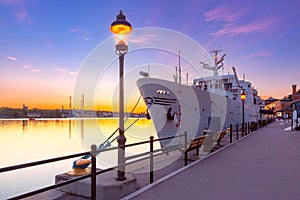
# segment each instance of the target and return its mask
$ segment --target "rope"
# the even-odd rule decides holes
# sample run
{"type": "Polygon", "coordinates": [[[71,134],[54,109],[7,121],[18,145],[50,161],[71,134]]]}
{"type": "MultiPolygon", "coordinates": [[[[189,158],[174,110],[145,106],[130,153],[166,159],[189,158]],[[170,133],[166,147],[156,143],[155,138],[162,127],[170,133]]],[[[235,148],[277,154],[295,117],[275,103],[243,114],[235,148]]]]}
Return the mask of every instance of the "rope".
{"type": "MultiPolygon", "coordinates": [[[[111,146],[111,142],[112,144],[118,137],[118,136],[113,139],[113,140],[109,142],[110,139],[116,134],[119,129],[118,127],[104,142],[97,147],[97,151],[98,150],[104,149],[111,146]]],[[[87,168],[90,164],[80,165],[82,166],[77,166],[76,161],[73,162],[73,167],[71,168],[78,168],[83,169],[87,168]]],[[[136,120],[129,125],[125,130],[124,133],[136,123],[140,118],[140,115],[136,120]]],[[[142,96],[141,94],[138,100],[131,111],[130,114],[132,114],[136,108],[142,96]]],[[[80,158],[82,159],[88,159],[92,156],[90,155],[86,155],[82,157],[80,158]]],[[[146,113],[146,111],[154,104],[154,100],[148,108],[142,113],[146,113]]],[[[124,124],[129,118],[129,116],[127,116],[128,117],[124,120],[124,124]]],[[[96,154],[96,155],[97,156],[99,153],[96,154]]]]}

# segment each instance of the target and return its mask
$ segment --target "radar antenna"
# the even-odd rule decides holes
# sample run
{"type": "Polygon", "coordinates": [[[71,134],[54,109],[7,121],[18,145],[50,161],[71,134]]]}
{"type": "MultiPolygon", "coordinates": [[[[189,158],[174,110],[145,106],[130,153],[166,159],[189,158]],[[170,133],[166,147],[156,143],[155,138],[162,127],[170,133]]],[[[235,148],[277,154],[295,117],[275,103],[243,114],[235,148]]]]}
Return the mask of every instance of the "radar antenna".
{"type": "Polygon", "coordinates": [[[223,64],[224,58],[226,55],[227,54],[223,54],[219,59],[219,55],[218,53],[224,50],[212,50],[211,53],[214,53],[214,57],[213,58],[214,62],[214,66],[213,67],[203,62],[201,62],[199,63],[203,65],[203,68],[213,71],[214,75],[213,73],[214,76],[218,76],[218,71],[222,66],[223,68],[224,62],[223,64]]]}

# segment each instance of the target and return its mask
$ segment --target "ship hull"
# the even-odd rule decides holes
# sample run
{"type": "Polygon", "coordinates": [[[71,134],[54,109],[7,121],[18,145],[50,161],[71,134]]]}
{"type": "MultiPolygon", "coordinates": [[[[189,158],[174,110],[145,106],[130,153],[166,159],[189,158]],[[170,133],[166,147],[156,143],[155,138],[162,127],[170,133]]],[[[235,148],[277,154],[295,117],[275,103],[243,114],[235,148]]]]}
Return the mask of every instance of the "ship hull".
{"type": "MultiPolygon", "coordinates": [[[[142,78],[137,81],[137,85],[149,110],[150,115],[152,119],[159,138],[174,136],[186,132],[189,140],[195,137],[202,135],[204,130],[210,130],[215,133],[225,130],[232,124],[242,124],[242,105],[240,101],[229,98],[223,90],[211,92],[199,89],[195,87],[183,85],[173,82],[160,79],[150,78],[142,78]]],[[[258,109],[254,107],[245,106],[245,122],[252,122],[257,120],[257,116],[258,109]]],[[[164,147],[178,145],[178,139],[169,140],[161,141],[161,146],[164,147]]]]}

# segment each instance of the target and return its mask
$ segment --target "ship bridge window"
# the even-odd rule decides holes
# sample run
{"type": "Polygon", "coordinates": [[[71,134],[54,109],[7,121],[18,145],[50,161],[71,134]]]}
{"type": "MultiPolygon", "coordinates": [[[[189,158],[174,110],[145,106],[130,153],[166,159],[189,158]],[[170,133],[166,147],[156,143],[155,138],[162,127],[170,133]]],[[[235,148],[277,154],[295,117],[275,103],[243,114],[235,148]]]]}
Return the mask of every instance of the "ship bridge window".
{"type": "Polygon", "coordinates": [[[232,83],[224,83],[224,89],[227,91],[231,89],[232,89],[232,83]]]}
{"type": "Polygon", "coordinates": [[[198,81],[196,87],[202,89],[204,84],[204,82],[203,81],[199,81],[199,83],[198,81]]]}
{"type": "Polygon", "coordinates": [[[233,94],[234,98],[235,101],[238,97],[237,98],[238,95],[237,94],[233,94]]]}
{"type": "Polygon", "coordinates": [[[213,89],[218,89],[218,84],[212,84],[211,87],[213,89]]]}

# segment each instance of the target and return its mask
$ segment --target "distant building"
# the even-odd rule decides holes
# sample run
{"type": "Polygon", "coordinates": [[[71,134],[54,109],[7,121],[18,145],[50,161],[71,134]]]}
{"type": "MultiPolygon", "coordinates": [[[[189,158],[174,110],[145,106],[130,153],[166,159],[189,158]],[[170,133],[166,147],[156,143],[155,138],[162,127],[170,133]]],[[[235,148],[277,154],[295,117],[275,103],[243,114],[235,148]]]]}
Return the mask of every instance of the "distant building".
{"type": "Polygon", "coordinates": [[[72,116],[76,118],[84,117],[89,118],[94,117],[92,118],[97,117],[96,112],[92,110],[72,110],[72,116]]]}
{"type": "Polygon", "coordinates": [[[28,118],[40,118],[41,117],[41,113],[37,112],[28,112],[27,115],[28,118]]]}
{"type": "Polygon", "coordinates": [[[292,117],[291,116],[292,111],[290,106],[293,101],[296,100],[300,99],[300,90],[297,91],[296,85],[292,85],[292,93],[286,96],[281,99],[276,99],[271,97],[266,100],[265,101],[265,110],[269,110],[275,112],[278,118],[283,118],[286,116],[292,117]]]}
{"type": "Polygon", "coordinates": [[[296,85],[292,85],[292,91],[291,98],[293,101],[298,100],[300,100],[300,89],[297,91],[296,85]]]}
{"type": "Polygon", "coordinates": [[[265,109],[270,110],[272,110],[272,105],[271,104],[277,101],[278,101],[278,99],[271,97],[269,97],[269,98],[265,100],[265,107],[266,105],[265,109]]]}

